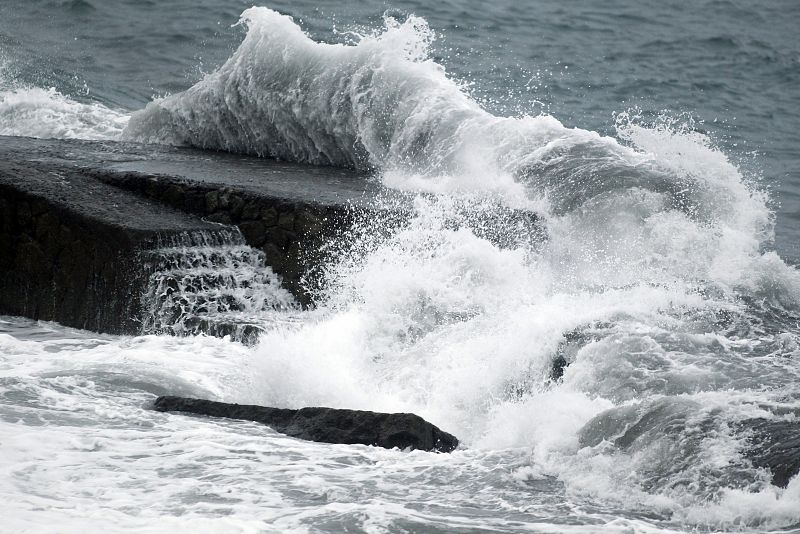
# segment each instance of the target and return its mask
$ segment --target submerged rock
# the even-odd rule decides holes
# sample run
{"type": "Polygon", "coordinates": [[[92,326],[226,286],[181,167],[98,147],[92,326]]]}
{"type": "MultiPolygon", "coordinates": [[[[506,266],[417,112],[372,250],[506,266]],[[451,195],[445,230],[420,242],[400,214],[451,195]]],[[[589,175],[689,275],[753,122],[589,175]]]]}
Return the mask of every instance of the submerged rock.
{"type": "Polygon", "coordinates": [[[793,477],[797,476],[800,471],[800,424],[796,421],[761,419],[750,419],[741,423],[741,427],[749,432],[749,447],[745,452],[745,456],[757,467],[769,469],[772,476],[772,483],[777,486],[785,488],[793,477]]]}
{"type": "Polygon", "coordinates": [[[209,416],[246,420],[262,423],[283,434],[306,440],[329,443],[360,444],[391,448],[398,447],[440,452],[450,452],[458,446],[458,439],[416,415],[408,413],[382,413],[367,411],[313,407],[302,408],[298,410],[234,404],[198,399],[169,396],[163,396],[156,399],[154,407],[157,411],[168,412],[177,411],[209,416]]]}
{"type": "Polygon", "coordinates": [[[694,469],[706,459],[707,445],[705,438],[722,431],[726,434],[730,430],[732,435],[741,445],[739,458],[733,459],[716,475],[725,478],[734,487],[745,488],[762,477],[751,468],[765,469],[769,472],[770,482],[777,487],[786,488],[791,480],[800,473],[800,423],[795,412],[776,413],[774,418],[753,418],[730,423],[724,418],[724,412],[714,410],[704,413],[701,403],[681,397],[665,397],[637,404],[619,406],[602,412],[586,423],[579,433],[580,447],[595,447],[604,442],[631,455],[650,459],[636,467],[645,477],[648,488],[668,487],[675,483],[674,475],[694,469]]]}

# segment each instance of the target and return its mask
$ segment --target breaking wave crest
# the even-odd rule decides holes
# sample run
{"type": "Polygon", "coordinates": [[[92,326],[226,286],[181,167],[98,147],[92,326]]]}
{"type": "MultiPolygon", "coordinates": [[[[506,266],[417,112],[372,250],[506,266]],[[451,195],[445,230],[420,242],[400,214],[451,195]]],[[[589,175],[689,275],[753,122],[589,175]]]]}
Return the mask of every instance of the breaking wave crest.
{"type": "Polygon", "coordinates": [[[356,45],[318,43],[309,38],[291,18],[263,7],[245,10],[240,21],[249,28],[243,42],[223,66],[184,92],[154,101],[134,115],[122,137],[132,140],[188,145],[309,163],[403,172],[408,175],[460,177],[454,187],[464,189],[467,177],[474,178],[471,186],[496,187],[486,174],[508,186],[511,177],[521,173],[548,143],[567,140],[573,143],[606,143],[595,133],[567,128],[549,116],[513,118],[497,117],[482,109],[457,82],[447,77],[444,68],[429,57],[429,47],[435,36],[423,19],[411,16],[401,23],[387,16],[383,31],[363,36],[356,45]]]}
{"type": "Polygon", "coordinates": [[[225,64],[186,91],[154,101],[131,117],[122,139],[195,146],[301,162],[378,170],[384,183],[394,188],[439,193],[496,194],[507,203],[560,215],[621,191],[640,191],[665,210],[677,209],[699,224],[722,222],[745,234],[748,248],[771,240],[772,223],[765,196],[753,188],[719,150],[702,134],[658,126],[646,127],[622,114],[617,123],[620,140],[577,128],[568,128],[551,116],[496,117],[485,110],[428,55],[434,35],[424,20],[411,15],[402,23],[387,16],[382,31],[361,37],[355,45],[318,43],[309,38],[291,18],[261,6],[244,10],[240,22],[249,28],[243,42],[225,64]]]}

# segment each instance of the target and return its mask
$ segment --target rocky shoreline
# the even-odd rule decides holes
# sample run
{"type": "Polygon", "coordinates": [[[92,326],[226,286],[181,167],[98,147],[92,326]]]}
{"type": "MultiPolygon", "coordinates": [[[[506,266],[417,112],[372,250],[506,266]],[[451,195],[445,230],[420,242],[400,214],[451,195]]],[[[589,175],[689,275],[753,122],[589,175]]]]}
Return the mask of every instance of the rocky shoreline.
{"type": "Polygon", "coordinates": [[[138,333],[142,306],[141,295],[146,276],[137,260],[137,251],[155,246],[161,239],[189,232],[217,230],[212,224],[151,202],[147,202],[67,168],[36,162],[22,163],[0,158],[0,258],[0,313],[54,321],[73,327],[111,333],[138,333]]]}

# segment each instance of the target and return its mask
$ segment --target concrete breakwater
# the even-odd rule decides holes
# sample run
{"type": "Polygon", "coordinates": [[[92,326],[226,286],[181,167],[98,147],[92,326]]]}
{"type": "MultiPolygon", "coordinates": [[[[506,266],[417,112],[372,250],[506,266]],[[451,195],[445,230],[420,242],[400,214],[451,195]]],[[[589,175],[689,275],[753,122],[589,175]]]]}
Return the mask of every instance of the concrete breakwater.
{"type": "Polygon", "coordinates": [[[65,325],[102,332],[133,333],[140,331],[141,297],[147,274],[138,266],[137,251],[157,246],[160,240],[166,237],[202,231],[216,231],[214,225],[151,202],[147,202],[67,168],[39,163],[23,163],[1,160],[0,165],[0,304],[0,313],[56,321],[65,325]]]}
{"type": "Polygon", "coordinates": [[[311,302],[300,281],[318,258],[315,254],[326,237],[346,226],[354,210],[369,209],[369,199],[375,188],[370,182],[343,170],[313,167],[185,149],[129,144],[0,137],[0,272],[0,313],[25,316],[103,332],[134,334],[143,331],[143,298],[149,278],[140,253],[180,242],[185,245],[222,238],[237,226],[245,243],[262,253],[268,266],[282,278],[283,284],[302,305],[311,302]]]}
{"type": "Polygon", "coordinates": [[[179,412],[198,415],[252,421],[267,425],[276,431],[296,438],[326,443],[359,444],[389,448],[412,449],[447,453],[455,450],[459,443],[457,438],[414,414],[406,413],[382,413],[367,411],[318,407],[307,407],[296,410],[218,402],[208,400],[168,396],[162,396],[155,399],[154,410],[165,412],[179,412]]]}

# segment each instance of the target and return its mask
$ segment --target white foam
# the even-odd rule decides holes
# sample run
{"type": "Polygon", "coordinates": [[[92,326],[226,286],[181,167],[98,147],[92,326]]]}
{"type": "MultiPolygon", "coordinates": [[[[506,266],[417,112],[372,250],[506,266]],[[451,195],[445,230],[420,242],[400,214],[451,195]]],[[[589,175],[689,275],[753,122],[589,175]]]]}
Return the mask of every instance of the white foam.
{"type": "MultiPolygon", "coordinates": [[[[36,342],[0,333],[0,359],[2,363],[0,437],[4,453],[0,458],[0,496],[3,500],[4,527],[14,531],[46,532],[56,523],[62,531],[159,532],[166,530],[181,532],[303,532],[330,523],[354,530],[383,532],[402,525],[415,529],[464,527],[510,532],[522,529],[546,532],[565,532],[551,517],[525,513],[529,493],[505,478],[525,459],[516,451],[460,451],[447,455],[306,442],[281,436],[258,424],[159,413],[148,409],[146,403],[164,389],[172,393],[236,400],[248,384],[257,386],[261,376],[248,376],[248,348],[222,340],[200,336],[195,338],[94,336],[52,325],[40,325],[36,342]],[[495,511],[517,509],[513,519],[495,511]],[[476,517],[475,509],[487,510],[476,517]]],[[[590,511],[579,511],[587,523],[568,526],[566,532],[594,532],[599,527],[608,532],[623,532],[633,524],[650,531],[659,530],[643,522],[617,519],[590,511]]]]}
{"type": "MultiPolygon", "coordinates": [[[[313,320],[294,331],[267,335],[258,350],[263,389],[251,392],[256,402],[330,405],[418,413],[459,436],[468,447],[486,451],[509,448],[527,450],[531,473],[559,477],[571,495],[600,500],[631,511],[657,514],[686,525],[773,527],[795,523],[793,492],[776,489],[742,457],[742,438],[724,429],[747,409],[776,400],[752,389],[775,388],[790,395],[800,371],[795,364],[750,359],[759,346],[786,347],[780,329],[752,339],[717,320],[729,316],[751,322],[753,312],[740,299],[759,299],[797,310],[798,273],[764,248],[771,240],[771,216],[764,196],[704,138],[655,128],[630,149],[593,136],[585,136],[621,156],[613,164],[641,172],[628,181],[583,181],[597,175],[579,168],[568,184],[540,182],[546,193],[529,201],[541,208],[549,238],[541,246],[503,248],[475,234],[469,227],[448,224],[480,188],[433,187],[439,196],[417,198],[411,222],[383,239],[372,220],[359,233],[360,243],[347,247],[340,262],[329,266],[329,299],[313,320]],[[644,434],[632,450],[619,450],[609,443],[587,448],[578,439],[584,425],[608,409],[628,406],[646,411],[660,398],[705,407],[686,429],[673,428],[674,435],[644,434]],[[548,382],[552,361],[567,333],[585,332],[561,383],[548,382]],[[774,501],[775,514],[761,511],[761,503],[774,501]],[[746,507],[732,517],[732,501],[746,507]]],[[[431,177],[398,173],[390,179],[423,182],[431,177]]],[[[551,158],[561,148],[553,146],[538,153],[538,162],[551,158]]],[[[578,154],[559,163],[566,169],[581,159],[578,154]]],[[[583,140],[570,147],[587,147],[583,140]]]]}
{"type": "Polygon", "coordinates": [[[120,136],[130,117],[126,112],[112,109],[96,102],[82,103],[65,96],[54,88],[44,89],[35,87],[8,89],[0,91],[0,135],[37,137],[42,138],[72,138],[92,140],[115,140],[120,136]]]}

